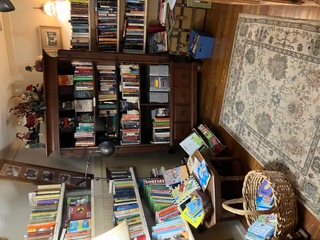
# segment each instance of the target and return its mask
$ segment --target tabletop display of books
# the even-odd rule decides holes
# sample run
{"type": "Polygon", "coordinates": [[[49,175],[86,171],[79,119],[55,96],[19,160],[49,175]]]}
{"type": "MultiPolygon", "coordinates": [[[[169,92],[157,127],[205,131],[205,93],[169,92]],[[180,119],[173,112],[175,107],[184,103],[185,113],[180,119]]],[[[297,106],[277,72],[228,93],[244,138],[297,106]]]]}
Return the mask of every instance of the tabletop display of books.
{"type": "MultiPolygon", "coordinates": [[[[273,236],[277,223],[276,215],[272,214],[265,214],[259,216],[256,221],[253,222],[249,227],[245,236],[246,239],[251,240],[262,240],[267,239],[273,236]]],[[[274,200],[272,187],[267,180],[263,180],[257,192],[258,192],[256,199],[257,210],[268,210],[272,208],[274,204],[274,200]]]]}
{"type": "MultiPolygon", "coordinates": [[[[195,167],[190,168],[185,165],[175,167],[165,170],[163,174],[163,178],[164,182],[157,182],[157,184],[162,186],[163,189],[167,189],[171,195],[172,203],[168,203],[168,206],[162,205],[160,209],[155,209],[155,217],[156,225],[152,227],[152,240],[169,239],[186,239],[184,240],[194,239],[190,229],[189,224],[196,228],[198,228],[212,212],[212,204],[205,192],[207,184],[207,181],[203,181],[198,174],[199,173],[198,168],[202,168],[202,173],[206,172],[204,175],[208,174],[207,178],[210,179],[210,174],[207,169],[205,162],[202,165],[199,163],[194,164],[195,167]]],[[[148,192],[144,195],[147,199],[152,197],[150,192],[148,192]]],[[[149,187],[147,184],[143,184],[145,189],[149,187]]]]}

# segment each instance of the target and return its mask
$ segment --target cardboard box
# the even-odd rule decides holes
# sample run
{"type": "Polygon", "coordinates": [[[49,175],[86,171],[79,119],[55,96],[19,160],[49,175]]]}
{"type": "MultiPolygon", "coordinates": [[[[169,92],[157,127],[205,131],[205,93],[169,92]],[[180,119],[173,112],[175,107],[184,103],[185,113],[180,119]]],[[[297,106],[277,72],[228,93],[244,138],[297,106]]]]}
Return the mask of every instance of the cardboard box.
{"type": "Polygon", "coordinates": [[[189,54],[195,59],[211,58],[214,42],[214,37],[210,35],[198,31],[192,30],[190,39],[188,49],[189,54]]]}

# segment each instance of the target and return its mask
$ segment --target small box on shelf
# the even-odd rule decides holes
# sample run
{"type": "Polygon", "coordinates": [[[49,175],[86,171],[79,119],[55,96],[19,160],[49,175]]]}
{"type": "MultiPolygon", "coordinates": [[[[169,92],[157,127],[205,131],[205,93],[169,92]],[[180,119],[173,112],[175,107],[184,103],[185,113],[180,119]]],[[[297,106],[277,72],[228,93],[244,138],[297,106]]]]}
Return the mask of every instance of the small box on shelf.
{"type": "Polygon", "coordinates": [[[214,43],[214,37],[208,34],[201,32],[193,30],[192,30],[190,39],[188,49],[189,54],[195,59],[197,59],[210,58],[212,54],[212,51],[214,43]]]}

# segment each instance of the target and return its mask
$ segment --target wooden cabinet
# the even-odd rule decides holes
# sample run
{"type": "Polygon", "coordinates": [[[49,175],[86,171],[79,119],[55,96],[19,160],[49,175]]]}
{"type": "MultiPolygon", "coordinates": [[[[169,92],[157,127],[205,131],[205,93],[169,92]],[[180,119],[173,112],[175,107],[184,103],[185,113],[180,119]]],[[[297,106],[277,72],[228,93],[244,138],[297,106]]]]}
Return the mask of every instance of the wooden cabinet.
{"type": "Polygon", "coordinates": [[[172,130],[171,141],[173,145],[178,145],[192,130],[197,124],[197,71],[198,67],[197,63],[178,63],[172,62],[171,67],[172,71],[170,76],[171,80],[171,93],[170,95],[171,99],[170,104],[172,124],[172,130]]]}
{"type": "Polygon", "coordinates": [[[116,144],[116,153],[155,152],[168,151],[174,147],[190,133],[193,127],[197,126],[197,63],[186,63],[170,62],[169,55],[160,55],[112,53],[84,51],[60,50],[57,57],[52,57],[43,52],[44,60],[44,77],[45,99],[47,108],[45,117],[47,140],[47,156],[54,151],[59,151],[62,156],[74,157],[79,156],[86,156],[90,150],[96,150],[100,143],[107,140],[116,144]],[[123,64],[136,64],[140,67],[138,75],[139,80],[137,96],[138,114],[137,130],[134,136],[137,141],[132,144],[124,143],[123,138],[123,129],[121,102],[125,100],[123,93],[122,78],[119,67],[123,64]],[[83,112],[73,109],[81,97],[75,95],[77,91],[75,78],[72,85],[59,84],[60,76],[72,75],[75,77],[76,63],[87,64],[93,67],[93,84],[88,80],[90,94],[84,97],[93,106],[83,112]],[[99,70],[102,66],[113,66],[115,70],[115,77],[116,81],[114,93],[115,97],[111,103],[114,107],[113,111],[117,117],[111,121],[116,121],[111,135],[108,126],[108,117],[100,115],[101,79],[101,74],[99,70]],[[170,87],[167,102],[150,102],[148,96],[150,88],[148,68],[153,65],[159,65],[168,66],[170,87]],[[168,108],[170,113],[170,141],[166,143],[159,143],[153,144],[153,117],[151,113],[156,108],[168,108]],[[94,130],[79,140],[76,133],[79,129],[79,123],[85,122],[79,119],[82,114],[90,117],[90,126],[94,130]],[[71,108],[63,108],[67,103],[71,108]],[[69,120],[71,124],[63,125],[69,120]]]}

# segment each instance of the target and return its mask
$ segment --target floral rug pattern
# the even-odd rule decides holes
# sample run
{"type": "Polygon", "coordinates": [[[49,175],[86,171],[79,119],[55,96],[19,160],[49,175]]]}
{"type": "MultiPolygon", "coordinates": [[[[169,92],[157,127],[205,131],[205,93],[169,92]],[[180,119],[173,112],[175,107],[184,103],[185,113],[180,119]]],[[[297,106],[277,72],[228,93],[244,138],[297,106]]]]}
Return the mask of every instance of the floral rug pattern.
{"type": "Polygon", "coordinates": [[[277,170],[285,173],[295,188],[296,193],[301,202],[320,220],[320,86],[320,22],[296,20],[244,14],[240,14],[237,26],[225,93],[220,119],[220,125],[224,128],[267,169],[277,170]]]}

